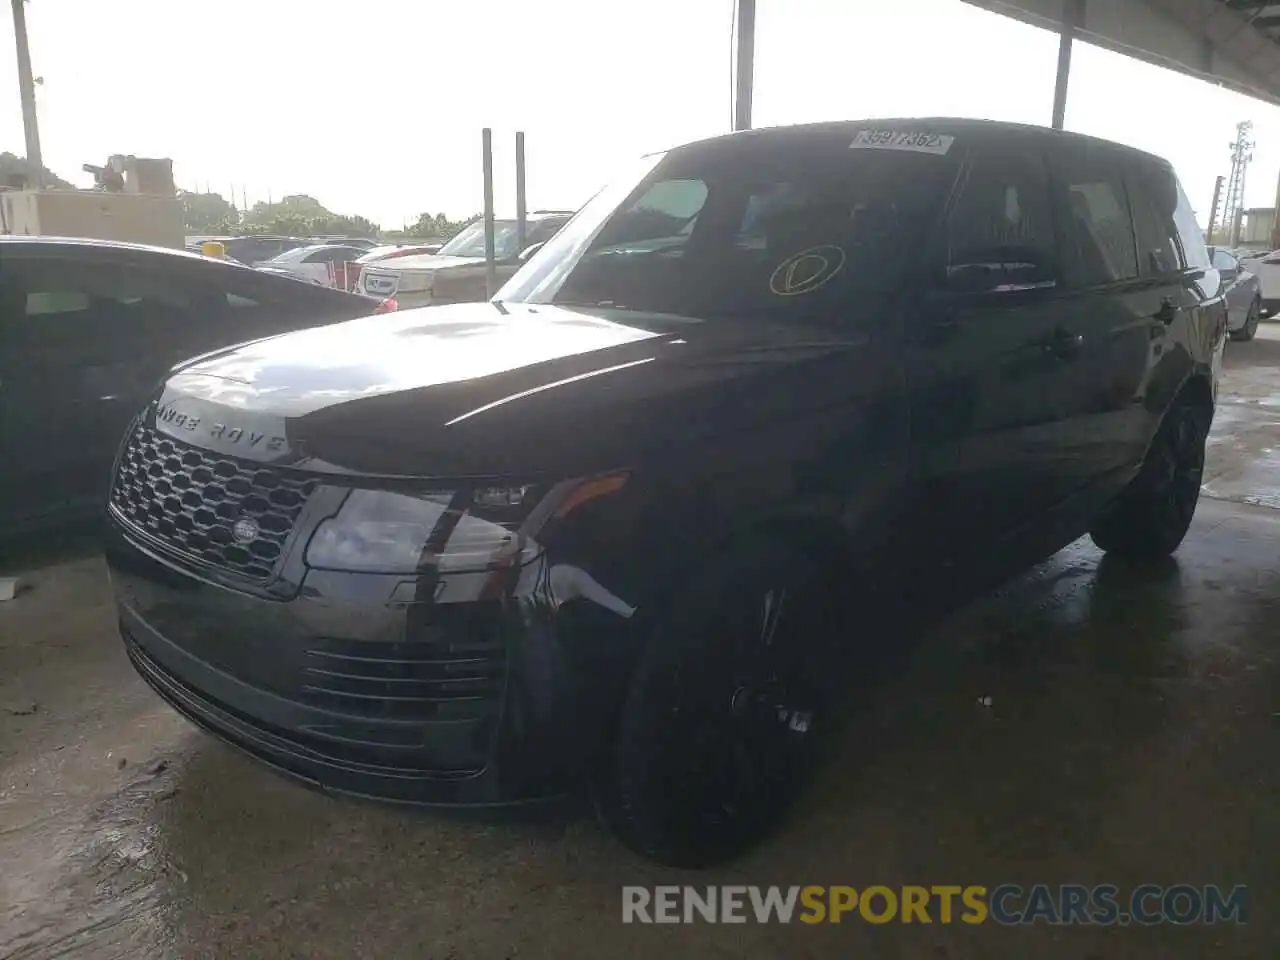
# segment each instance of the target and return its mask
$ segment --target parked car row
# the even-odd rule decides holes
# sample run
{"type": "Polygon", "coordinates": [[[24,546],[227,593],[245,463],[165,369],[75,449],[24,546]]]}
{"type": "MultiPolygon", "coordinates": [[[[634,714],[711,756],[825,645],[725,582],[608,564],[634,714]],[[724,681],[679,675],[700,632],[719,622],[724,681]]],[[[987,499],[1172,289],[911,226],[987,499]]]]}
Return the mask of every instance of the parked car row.
{"type": "Polygon", "coordinates": [[[212,240],[222,244],[229,259],[252,266],[269,261],[283,254],[301,247],[328,246],[341,246],[358,249],[361,254],[382,245],[379,241],[366,238],[321,237],[305,238],[265,235],[188,237],[185,246],[189,252],[200,253],[204,242],[212,240]]]}
{"type": "MultiPolygon", "coordinates": [[[[109,496],[107,549],[124,647],[140,675],[184,716],[281,772],[335,792],[450,808],[537,803],[589,785],[605,819],[628,845],[655,860],[696,867],[735,856],[764,836],[792,806],[855,673],[865,677],[885,647],[904,643],[895,614],[964,598],[1089,533],[1100,548],[1135,561],[1164,558],[1178,548],[1195,513],[1228,325],[1229,292],[1170,164],[1146,153],[1066,132],[980,121],[926,119],[762,129],[651,154],[577,213],[542,217],[522,250],[505,221],[499,243],[506,282],[491,302],[457,303],[302,330],[219,350],[180,365],[154,390],[129,376],[128,423],[109,496]]],[[[464,231],[437,254],[367,265],[361,289],[408,305],[475,298],[483,228],[464,231]]],[[[219,284],[198,282],[186,283],[149,311],[120,363],[135,364],[167,330],[231,333],[225,279],[256,275],[220,264],[219,284]]],[[[288,321],[265,305],[266,324],[299,325],[367,312],[366,301],[293,283],[288,321]]],[[[67,350],[160,293],[93,292],[107,312],[65,334],[67,350]]],[[[17,461],[39,460],[57,437],[40,393],[26,404],[31,440],[17,461]]],[[[82,396],[125,395],[86,357],[82,396]]]]}
{"type": "MultiPolygon", "coordinates": [[[[486,236],[483,222],[476,222],[466,227],[434,254],[412,255],[394,259],[384,258],[362,268],[355,289],[369,297],[394,298],[402,308],[486,299],[486,236]]],[[[521,247],[516,219],[497,219],[494,225],[494,253],[497,279],[503,283],[519,269],[521,260],[553,237],[574,215],[569,211],[537,211],[527,216],[527,232],[521,247]]]]}
{"type": "MultiPolygon", "coordinates": [[[[256,265],[259,270],[331,286],[335,285],[335,269],[341,265],[357,261],[368,252],[365,248],[346,244],[327,243],[295,247],[256,265]]],[[[344,289],[346,285],[336,284],[344,289]]]]}

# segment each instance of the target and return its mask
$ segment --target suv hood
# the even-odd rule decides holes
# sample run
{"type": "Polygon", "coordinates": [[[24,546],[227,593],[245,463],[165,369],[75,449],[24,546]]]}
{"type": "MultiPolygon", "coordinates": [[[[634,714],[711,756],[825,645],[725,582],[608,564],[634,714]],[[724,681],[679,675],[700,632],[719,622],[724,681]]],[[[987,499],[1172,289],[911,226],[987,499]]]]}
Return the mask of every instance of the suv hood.
{"type": "Polygon", "coordinates": [[[865,354],[865,342],[822,340],[795,329],[644,314],[618,314],[633,323],[554,306],[472,303],[402,311],[274,337],[201,357],[171,374],[157,403],[158,430],[218,453],[324,471],[416,476],[606,469],[651,443],[664,448],[679,434],[715,432],[729,418],[757,409],[781,414],[789,396],[823,404],[820,394],[847,387],[849,350],[865,354]],[[819,361],[836,353],[844,355],[841,377],[822,387],[823,371],[799,360],[819,361]],[[765,369],[770,370],[768,405],[751,388],[765,369]]]}
{"type": "Polygon", "coordinates": [[[486,260],[482,257],[475,258],[469,257],[441,256],[434,254],[423,254],[406,256],[383,261],[373,261],[367,264],[365,269],[388,273],[395,273],[421,271],[434,272],[444,269],[483,265],[486,260]]]}

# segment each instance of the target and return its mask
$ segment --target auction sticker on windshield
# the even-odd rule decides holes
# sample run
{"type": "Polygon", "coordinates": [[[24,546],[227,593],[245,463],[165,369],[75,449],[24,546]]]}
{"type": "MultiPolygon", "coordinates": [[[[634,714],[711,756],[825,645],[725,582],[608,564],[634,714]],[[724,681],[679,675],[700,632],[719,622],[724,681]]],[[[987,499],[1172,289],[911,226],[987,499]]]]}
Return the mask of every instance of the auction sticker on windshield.
{"type": "Polygon", "coordinates": [[[860,130],[850,145],[850,149],[880,149],[918,152],[945,155],[950,149],[955,139],[952,135],[915,131],[876,129],[860,130]]]}

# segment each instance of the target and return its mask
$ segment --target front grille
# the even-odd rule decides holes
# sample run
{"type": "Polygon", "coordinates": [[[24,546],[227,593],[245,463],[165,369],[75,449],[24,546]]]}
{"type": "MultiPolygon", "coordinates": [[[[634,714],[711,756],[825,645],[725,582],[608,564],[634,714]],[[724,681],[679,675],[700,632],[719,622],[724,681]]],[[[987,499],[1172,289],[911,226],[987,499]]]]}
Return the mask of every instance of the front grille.
{"type": "Polygon", "coordinates": [[[303,697],[312,705],[354,716],[400,721],[480,719],[493,713],[500,702],[506,679],[507,659],[498,603],[469,603],[465,604],[415,605],[409,615],[409,634],[420,639],[404,641],[375,641],[323,640],[305,652],[303,697]]]}
{"type": "Polygon", "coordinates": [[[270,579],[282,555],[285,544],[306,501],[317,485],[315,480],[209,452],[155,432],[151,427],[142,425],[132,434],[119,462],[110,503],[126,520],[185,556],[251,580],[264,581],[270,579]]]}
{"type": "Polygon", "coordinates": [[[386,296],[393,295],[397,290],[397,277],[393,275],[375,273],[366,269],[362,273],[361,281],[366,292],[370,294],[386,296]]]}

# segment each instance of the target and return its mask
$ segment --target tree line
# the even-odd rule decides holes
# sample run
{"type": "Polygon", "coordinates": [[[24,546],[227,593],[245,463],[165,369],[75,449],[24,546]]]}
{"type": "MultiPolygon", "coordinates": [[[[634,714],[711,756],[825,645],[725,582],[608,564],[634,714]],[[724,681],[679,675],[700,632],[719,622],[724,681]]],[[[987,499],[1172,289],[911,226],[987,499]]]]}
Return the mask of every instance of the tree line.
{"type": "Polygon", "coordinates": [[[384,231],[367,217],[335,214],[313,197],[302,194],[286,196],[272,203],[257,202],[248,210],[242,212],[220,194],[179,191],[186,230],[191,235],[239,235],[266,234],[284,236],[345,236],[389,239],[448,239],[472,222],[482,218],[479,214],[455,221],[442,214],[423,213],[405,229],[384,231]]]}

